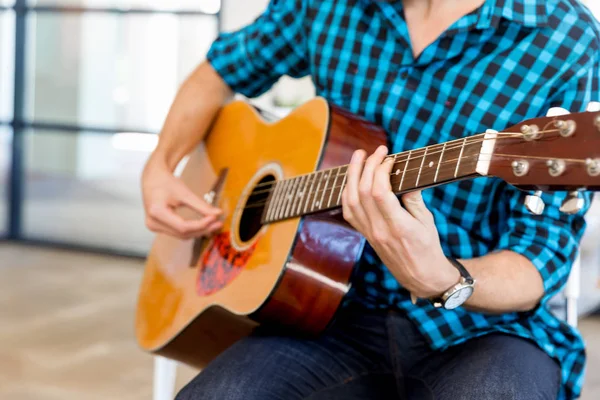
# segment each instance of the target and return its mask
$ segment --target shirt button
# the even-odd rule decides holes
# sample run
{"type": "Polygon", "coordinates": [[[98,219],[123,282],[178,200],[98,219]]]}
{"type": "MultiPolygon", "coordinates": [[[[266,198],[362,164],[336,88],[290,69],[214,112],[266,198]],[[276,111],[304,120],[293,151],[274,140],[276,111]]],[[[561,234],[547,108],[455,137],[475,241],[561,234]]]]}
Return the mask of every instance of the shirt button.
{"type": "Polygon", "coordinates": [[[409,76],[409,72],[407,71],[403,71],[401,74],[401,78],[403,79],[407,79],[409,76]]]}

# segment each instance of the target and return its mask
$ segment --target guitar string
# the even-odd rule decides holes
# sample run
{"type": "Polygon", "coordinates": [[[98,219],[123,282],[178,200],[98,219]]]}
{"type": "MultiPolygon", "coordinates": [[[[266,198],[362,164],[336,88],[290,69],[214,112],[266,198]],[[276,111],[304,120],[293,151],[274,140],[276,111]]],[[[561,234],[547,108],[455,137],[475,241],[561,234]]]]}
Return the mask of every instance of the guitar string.
{"type": "MultiPolygon", "coordinates": [[[[480,158],[475,161],[490,161],[495,157],[510,159],[529,159],[552,160],[552,157],[548,157],[532,156],[524,157],[520,155],[497,153],[482,153],[474,155],[465,156],[460,159],[463,160],[475,157],[488,156],[492,156],[487,160],[480,158]]],[[[244,206],[235,207],[234,211],[241,209],[262,207],[267,204],[267,201],[248,203],[244,206]]],[[[338,185],[331,188],[322,189],[314,192],[315,195],[341,188],[346,185],[338,185]]],[[[586,163],[586,159],[563,159],[563,160],[574,163],[586,163]]],[[[435,175],[435,171],[426,171],[425,174],[421,175],[421,179],[435,175]]],[[[530,167],[530,170],[535,169],[545,169],[548,167],[536,165],[530,167]]],[[[457,161],[458,158],[450,160],[445,161],[439,165],[457,161]]],[[[419,170],[421,168],[413,168],[405,172],[411,172],[419,170]]]]}
{"type": "MultiPolygon", "coordinates": [[[[481,142],[473,140],[469,142],[469,140],[485,136],[488,133],[483,133],[452,140],[444,143],[441,143],[421,148],[388,155],[383,160],[400,156],[408,156],[408,153],[414,152],[423,151],[427,148],[429,154],[438,154],[436,153],[429,153],[429,150],[436,150],[445,146],[448,148],[448,144],[463,142],[459,147],[454,147],[453,149],[470,144],[475,144],[481,142]]],[[[482,140],[491,140],[517,138],[524,138],[525,134],[517,132],[495,132],[496,137],[482,140]],[[499,135],[504,137],[498,138],[499,135]]],[[[537,132],[537,134],[541,134],[559,132],[559,129],[554,129],[548,130],[547,128],[556,121],[550,121],[545,125],[543,129],[537,132]]],[[[320,172],[332,171],[341,167],[333,167],[328,169],[310,172],[310,173],[299,175],[288,179],[298,178],[320,172]]],[[[272,182],[267,182],[254,186],[254,188],[270,185],[272,186],[281,181],[270,181],[272,182]]],[[[543,138],[539,138],[536,140],[540,140],[543,138]]]]}
{"type": "MultiPolygon", "coordinates": [[[[443,152],[447,152],[471,145],[481,143],[488,140],[505,140],[518,138],[522,138],[523,134],[516,134],[516,136],[496,138],[486,138],[469,142],[464,145],[457,145],[453,147],[448,147],[435,152],[429,152],[418,155],[406,155],[406,158],[402,159],[395,158],[394,162],[394,167],[401,163],[408,161],[420,161],[424,158],[439,154],[443,152]]],[[[348,166],[346,165],[313,172],[306,174],[284,179],[279,181],[267,182],[263,184],[257,185],[252,189],[247,189],[241,193],[240,197],[248,196],[250,198],[260,194],[268,193],[272,191],[274,186],[288,180],[294,179],[298,179],[304,176],[315,175],[320,172],[322,177],[327,171],[332,171],[348,166]],[[266,185],[271,185],[270,188],[254,191],[258,187],[264,186],[266,185]]],[[[344,177],[347,172],[338,172],[337,177],[344,177]]],[[[382,163],[389,159],[394,159],[393,155],[385,157],[382,163]]],[[[412,151],[413,154],[419,151],[424,151],[424,148],[420,148],[412,151]]],[[[545,133],[551,133],[558,132],[558,130],[549,130],[545,133]]],[[[544,138],[549,138],[547,134],[544,138]]],[[[329,180],[331,176],[331,172],[328,178],[329,180]]],[[[395,173],[391,173],[390,175],[395,175],[395,173]]],[[[541,137],[538,141],[543,140],[541,137]]],[[[443,163],[435,163],[440,165],[443,163]]]]}

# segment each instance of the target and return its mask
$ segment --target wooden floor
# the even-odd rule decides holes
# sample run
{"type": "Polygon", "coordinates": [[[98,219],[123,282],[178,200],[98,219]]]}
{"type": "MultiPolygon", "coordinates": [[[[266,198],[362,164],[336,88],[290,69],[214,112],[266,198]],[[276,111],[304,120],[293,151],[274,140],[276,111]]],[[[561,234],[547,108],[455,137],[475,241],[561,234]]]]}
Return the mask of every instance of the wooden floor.
{"type": "MultiPolygon", "coordinates": [[[[137,288],[141,276],[142,262],[125,259],[10,245],[0,245],[0,399],[15,400],[94,400],[98,399],[141,400],[152,399],[152,358],[138,349],[133,337],[133,322],[137,288]]],[[[177,386],[181,386],[193,376],[194,372],[186,368],[179,368],[177,386]]]]}
{"type": "MultiPolygon", "coordinates": [[[[133,321],[137,286],[141,276],[142,263],[134,260],[4,244],[0,244],[0,399],[17,400],[84,400],[108,399],[131,400],[151,399],[152,385],[152,358],[138,349],[133,338],[133,321]]],[[[600,399],[600,318],[581,320],[582,331],[587,341],[589,362],[584,396],[585,400],[600,399]]],[[[178,372],[178,388],[194,375],[194,371],[181,366],[178,372]]]]}

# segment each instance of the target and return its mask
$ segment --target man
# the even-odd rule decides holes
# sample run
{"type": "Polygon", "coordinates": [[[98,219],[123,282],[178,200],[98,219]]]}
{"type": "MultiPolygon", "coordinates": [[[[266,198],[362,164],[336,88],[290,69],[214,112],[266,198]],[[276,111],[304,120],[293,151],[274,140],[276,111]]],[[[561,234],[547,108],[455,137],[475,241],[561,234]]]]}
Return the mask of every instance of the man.
{"type": "Polygon", "coordinates": [[[555,105],[578,113],[598,94],[599,29],[587,10],[575,0],[273,0],[264,14],[252,24],[235,33],[224,34],[213,44],[207,59],[183,85],[168,116],[159,143],[144,172],[143,183],[148,228],[185,238],[211,234],[220,229],[219,211],[197,198],[171,174],[178,162],[199,142],[217,111],[236,91],[252,98],[268,89],[281,75],[312,76],[318,95],[386,128],[390,148],[381,148],[370,156],[359,150],[353,157],[343,197],[343,216],[369,240],[348,303],[331,328],[319,338],[307,339],[268,326],[236,344],[207,367],[177,397],[181,399],[514,399],[578,398],[581,390],[585,358],[583,343],[578,333],[551,315],[545,303],[565,285],[584,227],[584,212],[569,217],[557,211],[565,194],[545,194],[546,210],[542,216],[529,215],[523,204],[525,194],[497,179],[484,178],[452,184],[403,196],[400,203],[389,187],[390,163],[382,162],[388,151],[398,152],[483,132],[489,128],[499,130],[528,118],[542,116],[555,105]],[[460,282],[466,272],[476,279],[473,295],[460,307],[435,307],[428,299],[437,298],[460,282]],[[201,220],[183,221],[172,212],[178,206],[192,207],[205,216],[201,220]],[[410,295],[420,298],[414,305],[410,295]]]}

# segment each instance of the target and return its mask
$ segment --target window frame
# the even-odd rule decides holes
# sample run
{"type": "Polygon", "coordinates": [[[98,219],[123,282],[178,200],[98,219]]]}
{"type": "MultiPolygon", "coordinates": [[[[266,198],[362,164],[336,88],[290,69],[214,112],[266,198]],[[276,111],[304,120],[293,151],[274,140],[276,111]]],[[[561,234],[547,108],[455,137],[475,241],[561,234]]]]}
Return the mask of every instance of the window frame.
{"type": "MultiPolygon", "coordinates": [[[[8,180],[9,186],[7,204],[8,225],[5,235],[0,234],[0,239],[52,246],[57,247],[128,256],[139,257],[144,255],[130,253],[117,249],[94,247],[71,242],[51,241],[44,239],[24,236],[22,230],[23,206],[25,181],[25,164],[26,144],[24,138],[26,131],[33,130],[40,132],[68,132],[74,135],[83,135],[88,132],[112,135],[129,129],[119,126],[111,128],[84,125],[77,123],[67,124],[50,122],[36,119],[28,120],[25,115],[26,97],[27,56],[28,52],[27,43],[27,32],[28,16],[34,13],[69,14],[81,15],[91,13],[96,13],[116,15],[162,15],[215,17],[216,21],[217,34],[221,32],[222,22],[222,12],[225,0],[221,0],[220,10],[214,14],[198,10],[174,9],[126,8],[106,7],[77,7],[54,5],[30,5],[27,0],[15,0],[13,5],[0,4],[0,14],[14,12],[15,21],[14,32],[13,107],[12,117],[8,120],[0,120],[0,126],[7,126],[12,128],[12,144],[9,152],[11,157],[8,180]]],[[[136,132],[144,134],[156,134],[158,133],[141,130],[136,132]]]]}

